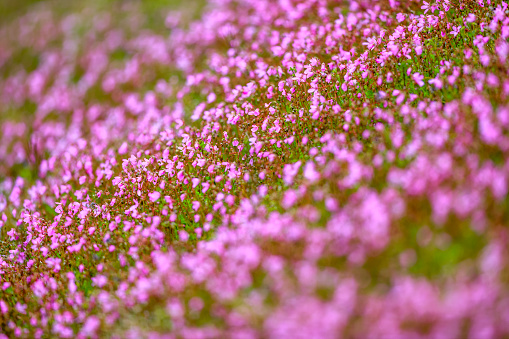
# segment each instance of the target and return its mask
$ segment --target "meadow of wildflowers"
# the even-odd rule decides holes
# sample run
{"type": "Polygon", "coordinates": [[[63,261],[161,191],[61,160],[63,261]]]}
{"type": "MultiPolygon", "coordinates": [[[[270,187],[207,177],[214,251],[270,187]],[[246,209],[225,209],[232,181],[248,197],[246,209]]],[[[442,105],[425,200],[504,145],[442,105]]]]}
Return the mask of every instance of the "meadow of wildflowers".
{"type": "Polygon", "coordinates": [[[357,0],[212,0],[181,3],[169,11],[166,2],[105,2],[100,6],[57,11],[42,3],[0,25],[0,337],[51,338],[509,338],[509,3],[496,0],[357,0]]]}

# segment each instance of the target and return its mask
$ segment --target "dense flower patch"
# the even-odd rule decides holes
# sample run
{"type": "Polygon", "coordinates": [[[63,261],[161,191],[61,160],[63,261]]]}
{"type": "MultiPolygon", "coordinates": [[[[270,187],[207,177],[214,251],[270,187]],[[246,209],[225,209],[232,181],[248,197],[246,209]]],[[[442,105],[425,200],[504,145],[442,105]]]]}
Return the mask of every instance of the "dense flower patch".
{"type": "Polygon", "coordinates": [[[0,255],[0,330],[7,337],[256,338],[422,338],[497,338],[509,336],[508,195],[509,165],[509,11],[507,2],[484,0],[400,1],[266,0],[216,0],[206,4],[197,20],[186,10],[170,12],[165,21],[166,31],[150,29],[142,12],[132,7],[62,16],[37,9],[3,27],[0,49],[0,255]]]}

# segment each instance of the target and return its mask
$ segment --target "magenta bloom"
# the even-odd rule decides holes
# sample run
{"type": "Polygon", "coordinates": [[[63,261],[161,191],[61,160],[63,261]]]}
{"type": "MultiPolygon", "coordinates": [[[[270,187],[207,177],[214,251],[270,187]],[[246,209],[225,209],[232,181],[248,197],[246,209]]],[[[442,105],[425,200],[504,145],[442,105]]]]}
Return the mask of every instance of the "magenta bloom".
{"type": "Polygon", "coordinates": [[[153,192],[148,194],[149,198],[151,202],[155,202],[160,198],[161,194],[159,192],[155,191],[153,192]]]}

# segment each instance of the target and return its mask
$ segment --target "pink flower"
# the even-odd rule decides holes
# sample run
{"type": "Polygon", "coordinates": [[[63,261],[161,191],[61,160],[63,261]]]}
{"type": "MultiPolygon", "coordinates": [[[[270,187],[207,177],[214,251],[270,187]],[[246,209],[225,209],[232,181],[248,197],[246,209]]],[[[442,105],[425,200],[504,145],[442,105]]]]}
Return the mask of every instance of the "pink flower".
{"type": "Polygon", "coordinates": [[[209,95],[207,97],[207,103],[211,103],[215,101],[216,100],[216,96],[215,93],[209,93],[209,95]]]}
{"type": "Polygon", "coordinates": [[[449,33],[455,37],[459,34],[462,27],[460,26],[455,26],[454,28],[453,26],[453,30],[449,33]]]}
{"type": "Polygon", "coordinates": [[[481,56],[480,59],[481,64],[485,67],[488,67],[490,63],[490,59],[491,60],[489,55],[485,54],[481,56]]]}
{"type": "Polygon", "coordinates": [[[26,314],[27,305],[22,304],[18,302],[19,303],[16,303],[15,307],[16,311],[17,311],[22,314],[26,314]]]}
{"type": "Polygon", "coordinates": [[[180,230],[179,233],[179,239],[184,242],[187,242],[189,238],[189,234],[184,230],[180,230]]]}
{"type": "Polygon", "coordinates": [[[500,41],[495,47],[495,49],[499,57],[500,62],[503,63],[506,61],[509,54],[509,44],[503,41],[500,41]]]}
{"type": "Polygon", "coordinates": [[[148,195],[151,202],[155,202],[160,198],[161,194],[159,192],[155,191],[151,193],[148,194],[150,195],[148,195]]]}
{"type": "Polygon", "coordinates": [[[108,281],[107,278],[103,275],[98,275],[92,278],[92,285],[96,286],[100,288],[101,288],[106,285],[107,281],[108,281]]]}
{"type": "Polygon", "coordinates": [[[192,187],[195,188],[196,188],[196,186],[200,183],[200,179],[198,178],[194,178],[190,181],[192,182],[192,187]]]}
{"type": "Polygon", "coordinates": [[[127,148],[128,146],[126,142],[125,142],[119,147],[118,152],[121,156],[122,155],[126,153],[127,152],[127,148]]]}
{"type": "Polygon", "coordinates": [[[361,44],[366,45],[369,50],[373,50],[377,44],[377,42],[376,38],[371,37],[366,40],[368,41],[361,44]]]}
{"type": "Polygon", "coordinates": [[[0,313],[5,314],[7,313],[9,309],[7,303],[5,301],[1,300],[0,301],[0,313]]]}
{"type": "Polygon", "coordinates": [[[297,202],[298,198],[298,197],[295,191],[293,190],[288,190],[284,195],[282,202],[283,207],[286,209],[290,208],[291,207],[297,202]]]}
{"type": "Polygon", "coordinates": [[[430,7],[429,3],[425,1],[423,1],[424,5],[420,7],[422,8],[420,9],[423,9],[425,14],[429,11],[430,7]]]}
{"type": "Polygon", "coordinates": [[[93,336],[95,336],[97,331],[98,330],[100,325],[100,321],[97,317],[93,316],[90,316],[85,322],[81,330],[82,334],[88,337],[93,336]]]}
{"type": "Polygon", "coordinates": [[[177,179],[180,181],[183,181],[184,177],[184,171],[182,170],[183,171],[179,171],[177,175],[177,179]]]}
{"type": "Polygon", "coordinates": [[[299,161],[294,164],[286,164],[283,169],[283,181],[284,181],[286,185],[291,185],[293,182],[294,178],[298,172],[301,165],[301,161],[299,161]]]}
{"type": "Polygon", "coordinates": [[[210,186],[210,184],[208,183],[204,183],[206,182],[202,183],[202,188],[203,186],[202,193],[206,193],[210,186]]]}
{"type": "Polygon", "coordinates": [[[428,82],[430,84],[435,85],[433,86],[437,89],[441,89],[443,86],[442,80],[439,79],[437,75],[437,78],[430,79],[428,82]]]}
{"type": "Polygon", "coordinates": [[[320,177],[320,174],[315,170],[315,166],[313,162],[312,161],[308,161],[305,166],[304,169],[304,177],[312,183],[317,181],[320,177]]]}
{"type": "Polygon", "coordinates": [[[423,80],[424,78],[425,77],[417,72],[412,75],[413,80],[420,86],[418,87],[420,87],[424,86],[424,82],[423,80]]]}
{"type": "Polygon", "coordinates": [[[501,132],[498,126],[494,124],[487,118],[481,118],[479,121],[479,127],[481,135],[482,140],[487,144],[495,144],[499,138],[501,134],[501,132]]]}

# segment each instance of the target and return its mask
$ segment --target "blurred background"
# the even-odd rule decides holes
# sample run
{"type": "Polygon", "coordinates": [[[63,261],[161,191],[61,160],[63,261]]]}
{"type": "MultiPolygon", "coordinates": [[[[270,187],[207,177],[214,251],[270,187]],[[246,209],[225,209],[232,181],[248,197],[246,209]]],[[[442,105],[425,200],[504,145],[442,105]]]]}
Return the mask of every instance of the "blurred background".
{"type": "MultiPolygon", "coordinates": [[[[133,93],[141,96],[149,90],[153,90],[159,79],[174,79],[178,74],[170,61],[181,58],[179,52],[171,45],[172,33],[180,34],[182,28],[199,17],[205,6],[205,0],[31,0],[0,0],[0,179],[22,177],[30,184],[40,177],[41,159],[46,159],[80,138],[86,138],[94,122],[108,121],[108,109],[123,105],[126,97],[133,93]],[[94,121],[83,121],[81,111],[96,110],[94,121]]],[[[120,129],[118,139],[125,137],[120,129]]]]}
{"type": "Polygon", "coordinates": [[[3,25],[7,21],[8,21],[23,13],[32,6],[38,3],[43,2],[42,0],[2,0],[0,3],[0,21],[3,25]]]}
{"type": "Polygon", "coordinates": [[[54,15],[63,16],[74,13],[78,14],[84,11],[88,13],[99,12],[111,12],[112,14],[121,15],[122,9],[131,8],[136,8],[138,13],[144,16],[145,20],[144,24],[146,28],[155,29],[164,29],[164,25],[166,14],[170,11],[180,11],[197,14],[196,9],[203,8],[205,0],[189,0],[185,1],[181,0],[88,0],[84,1],[78,0],[0,0],[0,27],[5,26],[28,13],[36,11],[51,11],[54,15]]]}

